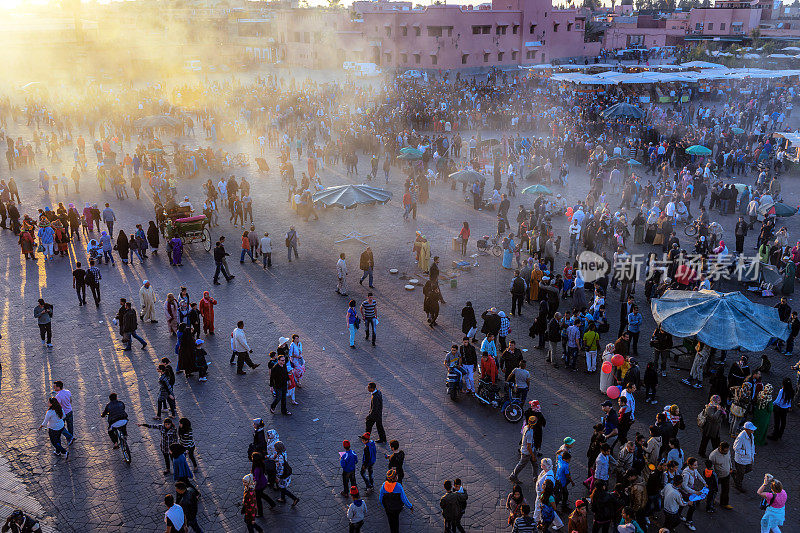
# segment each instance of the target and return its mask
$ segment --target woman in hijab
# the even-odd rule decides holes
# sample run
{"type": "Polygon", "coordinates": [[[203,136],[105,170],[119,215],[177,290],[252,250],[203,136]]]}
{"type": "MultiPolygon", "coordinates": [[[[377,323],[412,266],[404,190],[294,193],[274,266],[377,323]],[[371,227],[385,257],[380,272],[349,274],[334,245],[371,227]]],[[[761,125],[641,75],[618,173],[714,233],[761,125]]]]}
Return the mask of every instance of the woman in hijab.
{"type": "Polygon", "coordinates": [[[295,507],[299,501],[298,497],[288,490],[291,480],[291,470],[285,471],[289,468],[285,446],[280,440],[274,444],[276,455],[275,459],[276,467],[276,471],[278,487],[280,491],[280,497],[276,502],[285,503],[287,496],[293,500],[292,507],[295,507]]]}
{"type": "Polygon", "coordinates": [[[739,427],[744,420],[751,403],[752,391],[752,385],[748,382],[744,382],[739,386],[735,386],[730,389],[732,401],[729,412],[730,437],[735,436],[739,430],[739,427]]]}
{"type": "Polygon", "coordinates": [[[720,240],[719,243],[718,247],[713,249],[713,251],[717,256],[720,260],[721,259],[725,257],[729,254],[729,250],[725,244],[724,240],[720,240]]]}
{"type": "Polygon", "coordinates": [[[214,311],[213,307],[217,305],[217,301],[211,297],[209,291],[204,291],[203,296],[199,303],[199,310],[203,318],[203,332],[208,335],[214,335],[214,311]]]}
{"type": "Polygon", "coordinates": [[[128,264],[129,250],[129,245],[128,238],[124,231],[120,230],[117,237],[116,248],[123,264],[128,264]]]}
{"type": "Polygon", "coordinates": [[[183,244],[182,240],[176,234],[170,241],[172,252],[172,258],[173,266],[182,266],[182,262],[183,244]]]}
{"type": "Polygon", "coordinates": [[[257,503],[255,491],[255,481],[252,474],[248,474],[243,477],[244,492],[241,507],[241,513],[249,532],[257,531],[263,533],[261,526],[256,522],[257,510],[257,503]]]}
{"type": "Polygon", "coordinates": [[[178,304],[173,293],[168,293],[164,304],[164,308],[168,326],[172,335],[176,335],[178,326],[178,304]]]}
{"type": "Polygon", "coordinates": [[[467,301],[464,308],[463,307],[461,312],[462,320],[462,333],[467,337],[471,331],[473,333],[471,337],[474,340],[477,324],[474,309],[471,302],[467,301]]]}
{"type": "Polygon", "coordinates": [[[176,371],[184,371],[188,378],[196,369],[196,353],[195,355],[196,346],[191,327],[184,323],[180,323],[178,331],[178,339],[176,348],[176,352],[178,356],[176,371]]]}
{"type": "Polygon", "coordinates": [[[150,246],[153,250],[152,254],[157,254],[158,247],[160,242],[160,236],[157,226],[156,228],[155,222],[151,220],[146,233],[148,242],[150,246]]]}
{"type": "Polygon", "coordinates": [[[510,233],[506,239],[504,243],[503,250],[502,267],[506,269],[512,269],[512,262],[516,250],[516,246],[513,233],[510,233]]]}
{"type": "MultiPolygon", "coordinates": [[[[599,385],[601,393],[606,394],[608,388],[613,385],[614,378],[613,377],[613,373],[607,373],[600,371],[600,383],[599,385]]],[[[614,355],[614,343],[608,343],[606,346],[601,358],[601,365],[607,361],[610,363],[614,355]]]]}
{"type": "Polygon", "coordinates": [[[93,221],[91,204],[87,201],[83,210],[83,217],[86,223],[89,232],[93,232],[93,221]]]}
{"type": "Polygon", "coordinates": [[[754,434],[754,441],[757,446],[762,446],[767,443],[766,436],[773,409],[773,388],[771,384],[765,384],[763,390],[758,394],[753,407],[753,422],[757,428],[754,434]]]}
{"type": "Polygon", "coordinates": [[[69,233],[65,228],[60,219],[53,222],[52,227],[55,233],[54,240],[57,247],[55,251],[56,255],[66,256],[68,253],[69,241],[70,243],[69,233]]]}
{"type": "Polygon", "coordinates": [[[141,226],[142,225],[137,224],[137,228],[135,231],[135,235],[140,253],[145,260],[147,257],[148,242],[144,231],[141,226]]]}
{"type": "Polygon", "coordinates": [[[781,287],[781,293],[785,295],[793,294],[794,289],[794,285],[796,274],[796,266],[789,256],[785,256],[781,259],[784,265],[784,281],[781,287]]]}

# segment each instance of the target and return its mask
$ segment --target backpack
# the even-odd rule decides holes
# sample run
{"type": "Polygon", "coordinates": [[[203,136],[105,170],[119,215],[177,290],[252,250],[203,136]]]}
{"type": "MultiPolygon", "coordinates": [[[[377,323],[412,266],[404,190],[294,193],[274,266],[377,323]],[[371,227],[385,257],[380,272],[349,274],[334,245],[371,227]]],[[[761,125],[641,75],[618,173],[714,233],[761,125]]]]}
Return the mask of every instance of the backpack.
{"type": "Polygon", "coordinates": [[[525,290],[525,281],[519,276],[514,279],[512,290],[512,294],[524,294],[525,290]]]}
{"type": "Polygon", "coordinates": [[[284,480],[288,478],[292,475],[292,469],[287,460],[285,454],[283,454],[284,463],[283,464],[283,470],[279,478],[284,480]]]}

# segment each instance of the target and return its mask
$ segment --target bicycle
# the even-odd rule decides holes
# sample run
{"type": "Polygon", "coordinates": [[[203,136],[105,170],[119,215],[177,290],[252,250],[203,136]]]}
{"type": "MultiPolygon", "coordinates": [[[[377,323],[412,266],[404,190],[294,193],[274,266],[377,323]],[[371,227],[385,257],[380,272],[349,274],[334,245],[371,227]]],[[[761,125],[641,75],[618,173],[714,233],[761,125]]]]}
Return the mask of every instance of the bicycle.
{"type": "Polygon", "coordinates": [[[117,438],[117,442],[121,451],[123,461],[127,464],[131,464],[131,454],[130,449],[127,442],[127,438],[124,432],[120,431],[120,428],[114,426],[112,429],[117,438]]]}
{"type": "Polygon", "coordinates": [[[693,237],[698,234],[700,225],[700,221],[701,220],[697,219],[690,224],[687,224],[683,232],[689,237],[693,237]]]}
{"type": "Polygon", "coordinates": [[[478,251],[486,255],[490,253],[495,256],[498,257],[502,256],[503,252],[502,246],[498,243],[501,241],[501,237],[498,235],[491,237],[485,234],[482,239],[477,240],[476,244],[478,251]]]}

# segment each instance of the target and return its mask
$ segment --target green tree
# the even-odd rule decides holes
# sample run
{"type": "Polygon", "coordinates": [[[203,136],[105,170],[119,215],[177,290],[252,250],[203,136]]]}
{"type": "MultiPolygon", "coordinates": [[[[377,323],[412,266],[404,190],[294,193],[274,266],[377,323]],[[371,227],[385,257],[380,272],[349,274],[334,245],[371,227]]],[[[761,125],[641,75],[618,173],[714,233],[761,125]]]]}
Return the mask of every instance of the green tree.
{"type": "Polygon", "coordinates": [[[604,26],[590,19],[587,19],[585,24],[584,39],[585,42],[597,42],[601,41],[605,30],[604,26]]]}
{"type": "Polygon", "coordinates": [[[328,4],[328,7],[332,9],[337,9],[341,7],[341,0],[327,0],[328,4]]]}
{"type": "Polygon", "coordinates": [[[761,41],[760,36],[761,38],[760,30],[759,28],[755,28],[751,31],[750,35],[752,43],[752,46],[757,48],[757,47],[761,46],[761,41]]]}

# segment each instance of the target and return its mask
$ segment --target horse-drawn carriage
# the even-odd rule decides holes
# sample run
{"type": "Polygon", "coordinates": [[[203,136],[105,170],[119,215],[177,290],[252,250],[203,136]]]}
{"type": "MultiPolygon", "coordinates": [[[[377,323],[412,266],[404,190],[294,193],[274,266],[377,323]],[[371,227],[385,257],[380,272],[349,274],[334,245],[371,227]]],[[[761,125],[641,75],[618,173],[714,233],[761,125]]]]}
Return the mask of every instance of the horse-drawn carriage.
{"type": "Polygon", "coordinates": [[[211,250],[211,238],[208,221],[205,215],[194,216],[191,207],[187,206],[177,206],[170,209],[163,209],[162,214],[159,218],[160,231],[168,240],[177,237],[185,244],[201,242],[207,252],[211,250]]]}

